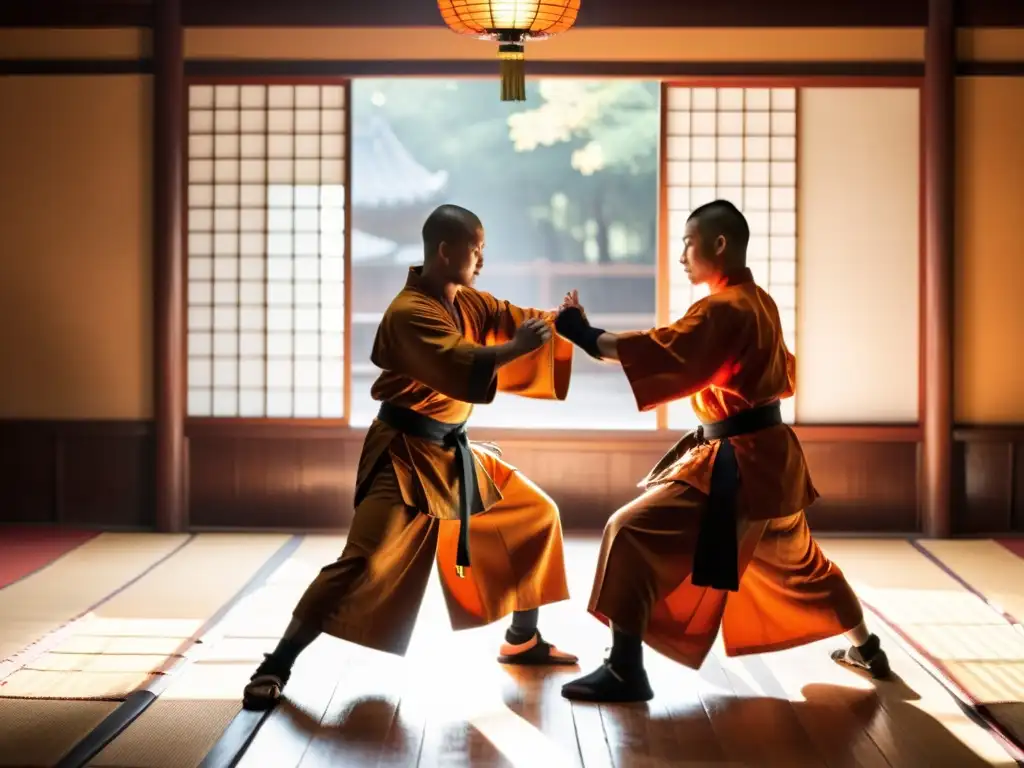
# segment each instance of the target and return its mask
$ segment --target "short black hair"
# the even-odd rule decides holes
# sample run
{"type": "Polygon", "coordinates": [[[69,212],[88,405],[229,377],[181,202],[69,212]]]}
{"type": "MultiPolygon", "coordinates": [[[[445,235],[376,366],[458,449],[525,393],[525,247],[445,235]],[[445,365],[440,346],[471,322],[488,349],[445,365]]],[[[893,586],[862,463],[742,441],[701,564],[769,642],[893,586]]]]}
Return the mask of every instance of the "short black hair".
{"type": "Polygon", "coordinates": [[[422,234],[425,259],[435,256],[443,242],[458,245],[471,241],[477,237],[478,230],[482,228],[481,220],[477,215],[465,208],[452,204],[445,204],[436,208],[427,218],[422,229],[422,234]]]}
{"type": "Polygon", "coordinates": [[[687,220],[695,220],[703,239],[711,241],[720,236],[724,236],[729,250],[736,256],[745,256],[750,237],[749,225],[744,215],[734,204],[726,200],[718,199],[700,206],[691,212],[687,220]]]}

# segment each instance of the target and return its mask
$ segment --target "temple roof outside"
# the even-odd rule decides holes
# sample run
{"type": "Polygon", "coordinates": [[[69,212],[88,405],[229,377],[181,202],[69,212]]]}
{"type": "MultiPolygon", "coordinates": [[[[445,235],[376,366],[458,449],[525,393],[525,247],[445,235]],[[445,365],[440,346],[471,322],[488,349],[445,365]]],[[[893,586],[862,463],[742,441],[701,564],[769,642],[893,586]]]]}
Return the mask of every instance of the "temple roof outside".
{"type": "Polygon", "coordinates": [[[387,120],[380,116],[374,116],[352,131],[352,173],[357,182],[352,185],[352,202],[354,207],[370,209],[399,209],[422,206],[431,202],[445,189],[449,174],[445,171],[430,172],[419,164],[397,137],[387,120]]]}
{"type": "Polygon", "coordinates": [[[395,254],[399,244],[394,242],[362,231],[353,227],[351,238],[352,259],[353,263],[366,262],[385,258],[395,254]]]}

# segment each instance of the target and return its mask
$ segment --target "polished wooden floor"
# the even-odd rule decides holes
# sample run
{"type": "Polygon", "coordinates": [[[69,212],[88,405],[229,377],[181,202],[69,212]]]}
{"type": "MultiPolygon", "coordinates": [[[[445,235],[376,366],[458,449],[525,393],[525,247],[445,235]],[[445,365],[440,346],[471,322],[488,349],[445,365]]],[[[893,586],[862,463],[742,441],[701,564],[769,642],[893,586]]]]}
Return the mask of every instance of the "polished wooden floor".
{"type": "Polygon", "coordinates": [[[0,593],[0,647],[23,647],[31,637],[57,635],[46,652],[11,657],[0,669],[0,766],[80,768],[272,768],[367,767],[653,768],[663,766],[721,766],[955,768],[1014,765],[1019,754],[993,731],[995,726],[1024,735],[1024,633],[1014,616],[1024,616],[1024,549],[991,541],[911,542],[904,540],[822,539],[822,544],[860,592],[893,663],[896,679],[879,684],[831,662],[829,651],[844,644],[840,638],[785,652],[728,659],[718,647],[699,672],[684,669],[648,650],[646,660],[657,698],[640,706],[574,705],[559,696],[562,683],[600,663],[609,640],[606,629],[584,612],[599,543],[595,538],[567,537],[566,557],[573,600],[541,610],[541,628],[547,638],[581,656],[581,669],[519,669],[495,663],[505,624],[453,634],[436,577],[429,587],[409,654],[401,659],[323,637],[300,658],[282,704],[268,715],[240,711],[240,691],[264,651],[273,647],[298,596],[319,568],[340,552],[345,537],[256,534],[200,534],[194,537],[147,534],[104,535],[0,593]],[[965,707],[964,685],[984,706],[965,707]],[[114,681],[131,695],[110,696],[114,681]]]}
{"type": "MultiPolygon", "coordinates": [[[[828,651],[840,641],[825,642],[792,651],[731,660],[718,649],[699,673],[681,668],[648,651],[648,668],[658,696],[646,705],[602,706],[572,704],[559,696],[560,685],[580,671],[524,670],[500,666],[492,660],[503,628],[495,627],[454,635],[448,628],[437,584],[431,587],[409,657],[398,660],[328,639],[319,640],[297,668],[286,702],[264,721],[238,765],[312,768],[316,766],[565,766],[608,767],[687,766],[880,766],[965,768],[1016,764],[994,737],[968,716],[928,668],[916,662],[886,628],[876,621],[899,677],[878,685],[829,661],[828,651]]],[[[603,627],[583,613],[597,542],[576,539],[568,552],[574,601],[542,611],[542,628],[551,640],[580,654],[584,670],[600,662],[608,638],[603,627]]]]}

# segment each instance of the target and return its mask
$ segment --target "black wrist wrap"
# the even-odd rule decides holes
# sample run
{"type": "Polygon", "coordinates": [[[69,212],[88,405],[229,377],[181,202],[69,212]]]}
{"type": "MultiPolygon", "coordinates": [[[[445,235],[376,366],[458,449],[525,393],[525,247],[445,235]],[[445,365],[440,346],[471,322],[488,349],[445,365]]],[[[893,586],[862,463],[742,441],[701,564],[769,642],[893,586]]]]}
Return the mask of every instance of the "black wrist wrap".
{"type": "Polygon", "coordinates": [[[602,357],[598,348],[597,339],[605,330],[591,326],[579,308],[570,307],[559,314],[555,321],[555,329],[559,334],[579,347],[592,357],[598,360],[602,357]]]}

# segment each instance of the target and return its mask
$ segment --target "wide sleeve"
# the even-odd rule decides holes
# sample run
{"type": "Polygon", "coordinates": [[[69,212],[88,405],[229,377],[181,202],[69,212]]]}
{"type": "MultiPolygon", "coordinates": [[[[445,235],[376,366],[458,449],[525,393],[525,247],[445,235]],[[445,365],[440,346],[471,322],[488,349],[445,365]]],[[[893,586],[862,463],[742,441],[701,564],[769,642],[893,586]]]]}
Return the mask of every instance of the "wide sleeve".
{"type": "Polygon", "coordinates": [[[466,340],[452,321],[446,314],[427,305],[410,305],[389,309],[382,321],[371,357],[372,362],[380,368],[393,371],[409,377],[441,394],[459,401],[476,404],[486,404],[493,401],[497,387],[496,362],[494,356],[478,354],[482,346],[466,340]]]}
{"type": "MultiPolygon", "coordinates": [[[[567,397],[571,375],[574,347],[571,343],[554,332],[551,341],[536,350],[501,367],[497,373],[497,387],[499,391],[533,399],[563,400],[567,397]]],[[[506,301],[489,298],[491,319],[488,325],[487,344],[499,345],[511,341],[517,329],[525,320],[542,317],[553,328],[555,313],[531,308],[521,308],[506,301]]]]}
{"type": "Polygon", "coordinates": [[[705,303],[694,305],[683,317],[671,325],[640,332],[618,334],[617,350],[623,370],[630,384],[640,411],[648,411],[664,403],[687,397],[709,386],[717,375],[735,355],[740,318],[726,306],[712,307],[705,303]]]}
{"type": "Polygon", "coordinates": [[[796,361],[795,357],[788,349],[784,349],[786,361],[786,377],[787,381],[785,391],[781,394],[780,399],[784,399],[792,397],[795,393],[796,389],[796,361]]]}

